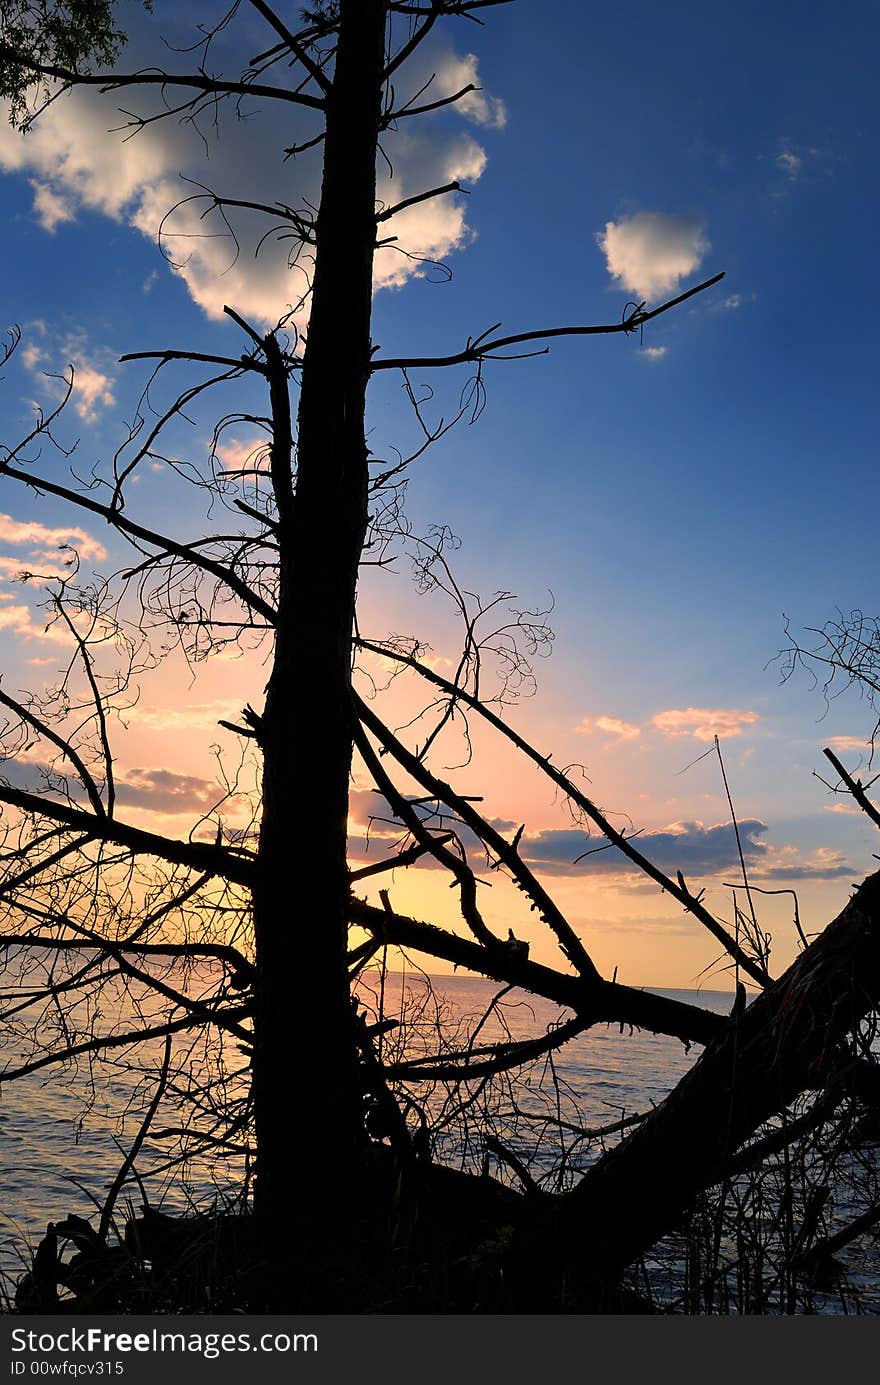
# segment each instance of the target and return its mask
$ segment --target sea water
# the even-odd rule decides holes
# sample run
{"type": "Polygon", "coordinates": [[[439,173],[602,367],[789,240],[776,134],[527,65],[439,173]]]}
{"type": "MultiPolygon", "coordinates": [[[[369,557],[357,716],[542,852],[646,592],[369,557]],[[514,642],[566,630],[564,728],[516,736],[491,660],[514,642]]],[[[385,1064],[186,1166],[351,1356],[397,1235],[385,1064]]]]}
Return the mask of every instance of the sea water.
{"type": "MultiPolygon", "coordinates": [[[[434,1153],[448,1162],[517,1182],[519,1176],[484,1144],[487,1127],[543,1186],[567,1188],[620,1134],[629,1119],[659,1103],[699,1057],[700,1047],[616,1024],[594,1026],[536,1060],[513,1082],[451,1084],[425,1081],[414,1087],[415,1111],[420,1105],[434,1128],[434,1153]],[[583,1130],[600,1133],[583,1139],[583,1130]]],[[[141,1121],[162,1060],[162,1043],[155,1043],[137,1072],[117,1062],[72,1076],[55,1066],[3,1086],[0,1102],[0,1270],[10,1282],[49,1223],[72,1213],[95,1220],[141,1121]]],[[[429,978],[414,970],[406,974],[363,974],[357,987],[368,1016],[396,1022],[381,1038],[383,1060],[390,1062],[440,1052],[440,1035],[454,1051],[477,1050],[548,1034],[570,1016],[551,1002],[477,978],[461,976],[429,978]]],[[[233,1197],[244,1169],[240,1161],[191,1162],[184,1170],[163,1170],[169,1148],[147,1139],[135,1165],[141,1184],[129,1179],[118,1205],[123,1212],[128,1199],[138,1209],[145,1191],[152,1206],[177,1213],[208,1205],[217,1195],[233,1197]]],[[[849,1255],[867,1312],[880,1308],[871,1236],[849,1255]]],[[[669,990],[657,992],[720,1014],[729,1013],[734,997],[724,992],[669,990]]],[[[835,1311],[836,1301],[832,1296],[823,1311],[835,1311]]]]}

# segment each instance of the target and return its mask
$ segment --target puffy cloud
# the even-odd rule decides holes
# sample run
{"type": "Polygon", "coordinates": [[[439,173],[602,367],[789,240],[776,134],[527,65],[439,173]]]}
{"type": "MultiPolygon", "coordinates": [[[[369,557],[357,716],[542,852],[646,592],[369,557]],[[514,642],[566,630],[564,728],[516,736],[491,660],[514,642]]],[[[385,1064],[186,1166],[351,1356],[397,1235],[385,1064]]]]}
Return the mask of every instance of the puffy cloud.
{"type": "Polygon", "coordinates": [[[700,741],[711,742],[715,736],[730,738],[741,735],[746,727],[754,725],[761,719],[755,711],[719,708],[715,709],[688,707],[683,709],[670,709],[656,713],[651,719],[651,724],[664,735],[672,737],[691,736],[700,741]]]}
{"type": "Polygon", "coordinates": [[[629,741],[638,738],[641,733],[640,727],[617,718],[603,715],[592,719],[586,717],[575,730],[578,734],[590,735],[597,731],[614,737],[622,741],[629,741]]]}
{"type": "MultiPolygon", "coordinates": [[[[674,823],[661,829],[639,833],[637,849],[672,878],[679,869],[687,877],[721,876],[740,871],[739,849],[731,822],[707,826],[698,821],[674,823]]],[[[742,819],[738,824],[743,855],[750,875],[756,879],[776,881],[795,880],[829,880],[848,877],[854,870],[838,850],[822,847],[806,859],[791,845],[775,847],[763,841],[768,826],[759,819],[742,819]]],[[[524,839],[520,847],[523,857],[536,868],[557,874],[596,873],[633,875],[638,870],[603,837],[587,838],[581,830],[549,830],[524,839]]]]}
{"type": "Polygon", "coordinates": [[[640,354],[645,358],[651,360],[655,360],[662,359],[667,353],[668,348],[665,346],[650,346],[643,349],[640,354]]]}
{"type": "MultiPolygon", "coordinates": [[[[284,147],[312,138],[318,128],[314,112],[286,106],[283,121],[277,120],[277,103],[249,101],[246,120],[225,119],[218,137],[205,119],[205,144],[195,129],[173,118],[145,125],[132,138],[125,115],[115,120],[113,103],[92,89],[78,89],[49,105],[25,137],[0,120],[0,169],[27,175],[34,190],[34,212],[41,225],[52,233],[87,209],[134,227],[152,241],[162,227],[162,246],[173,269],[208,317],[220,320],[227,302],[260,324],[274,325],[282,314],[293,310],[296,326],[303,326],[302,300],[308,289],[311,261],[306,250],[294,266],[290,255],[298,248],[281,216],[255,258],[254,251],[273,223],[262,214],[242,208],[228,210],[228,225],[213,211],[204,184],[220,196],[296,208],[318,203],[322,158],[316,149],[285,163],[284,147]]],[[[445,118],[427,117],[416,134],[408,127],[387,133],[382,144],[390,166],[380,161],[380,196],[386,207],[449,181],[475,182],[485,168],[486,154],[470,136],[445,118]]],[[[395,287],[423,271],[423,261],[441,259],[469,242],[462,197],[444,196],[413,206],[381,225],[382,236],[397,239],[376,255],[375,287],[395,287]]],[[[479,81],[475,56],[435,52],[424,80],[431,80],[422,100],[431,101],[479,81]]],[[[500,127],[506,118],[502,102],[476,89],[454,109],[481,127],[500,127]]],[[[136,26],[125,55],[127,68],[164,64],[168,53],[155,48],[155,26],[136,26]]],[[[124,99],[150,115],[149,92],[124,99]]],[[[96,401],[103,399],[99,383],[93,380],[96,401]]]]}
{"type": "MultiPolygon", "coordinates": [[[[465,205],[459,196],[447,194],[406,208],[380,225],[381,238],[396,237],[396,243],[377,250],[374,265],[374,284],[376,288],[400,287],[411,277],[423,274],[424,261],[437,261],[467,245],[473,235],[465,221],[465,205]]],[[[444,186],[453,181],[472,184],[480,178],[487,163],[485,151],[467,135],[443,139],[425,133],[396,135],[393,148],[393,178],[381,170],[376,193],[381,207],[389,207],[432,187],[444,186]]]]}
{"type": "Polygon", "coordinates": [[[709,247],[702,221],[693,215],[672,215],[659,212],[641,211],[630,217],[607,222],[604,231],[597,234],[597,242],[605,255],[608,272],[628,291],[645,300],[654,300],[675,290],[683,278],[697,269],[709,247]]]}
{"type": "Polygon", "coordinates": [[[480,125],[501,129],[506,124],[507,112],[503,101],[488,94],[481,88],[477,67],[477,57],[473,54],[460,56],[448,51],[434,62],[434,76],[422,99],[426,102],[453,95],[469,84],[476,88],[464,96],[456,103],[455,110],[480,125]]]}

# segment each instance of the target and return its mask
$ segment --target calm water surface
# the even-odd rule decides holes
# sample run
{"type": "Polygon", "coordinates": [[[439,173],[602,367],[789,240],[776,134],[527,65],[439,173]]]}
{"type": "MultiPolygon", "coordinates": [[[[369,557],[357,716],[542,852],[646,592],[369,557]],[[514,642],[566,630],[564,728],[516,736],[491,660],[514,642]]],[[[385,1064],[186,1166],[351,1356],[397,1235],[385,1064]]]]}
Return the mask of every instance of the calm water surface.
{"type": "MultiPolygon", "coordinates": [[[[0,1103],[0,1271],[9,1274],[20,1267],[26,1244],[35,1244],[48,1223],[72,1212],[93,1219],[139,1126],[151,1094],[148,1056],[141,1086],[126,1072],[100,1073],[93,1092],[82,1074],[73,1082],[57,1068],[4,1086],[0,1103]]],[[[596,1026],[567,1043],[551,1060],[536,1063],[514,1097],[521,1113],[509,1138],[509,1147],[527,1159],[545,1126],[541,1118],[551,1113],[578,1127],[604,1127],[658,1103],[695,1062],[701,1050],[696,1045],[688,1051],[679,1040],[611,1026],[596,1026]]],[[[405,1023],[408,1055],[436,1052],[438,1027],[460,1035],[453,1047],[479,1046],[542,1035],[567,1015],[550,1003],[473,977],[435,977],[430,988],[418,973],[388,976],[382,991],[375,976],[363,979],[360,989],[364,1005],[405,1023]]],[[[153,1204],[174,1212],[208,1202],[217,1189],[233,1191],[241,1169],[227,1164],[190,1168],[185,1184],[175,1175],[150,1176],[169,1151],[148,1141],[136,1163],[153,1204]]],[[[420,1095],[433,1117],[442,1112],[439,1153],[448,1160],[477,1168],[484,1154],[476,1132],[481,1128],[441,1086],[423,1088],[420,1095]]],[[[560,1177],[571,1179],[596,1156],[602,1142],[579,1142],[572,1132],[560,1177]]],[[[719,1013],[729,1013],[733,998],[729,993],[679,990],[659,992],[719,1013]]],[[[880,1280],[871,1241],[860,1249],[852,1268],[866,1287],[880,1280]]],[[[511,1113],[511,1093],[502,1090],[495,1097],[496,1128],[503,1131],[511,1113]]],[[[386,1059],[395,1059],[395,1031],[384,1040],[386,1059]]],[[[130,1183],[119,1208],[128,1196],[139,1206],[141,1194],[130,1183]]],[[[158,1044],[152,1058],[158,1070],[162,1048],[158,1044]]],[[[542,1174],[540,1157],[532,1171],[542,1174]]]]}

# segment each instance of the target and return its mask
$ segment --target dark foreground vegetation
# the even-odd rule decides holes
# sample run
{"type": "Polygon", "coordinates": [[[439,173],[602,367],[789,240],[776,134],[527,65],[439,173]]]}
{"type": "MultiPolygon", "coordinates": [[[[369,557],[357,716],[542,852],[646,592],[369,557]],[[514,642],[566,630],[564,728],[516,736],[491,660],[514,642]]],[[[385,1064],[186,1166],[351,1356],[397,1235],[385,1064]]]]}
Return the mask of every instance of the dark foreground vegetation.
{"type": "MultiPolygon", "coordinates": [[[[136,353],[155,367],[139,415],[111,467],[88,483],[45,463],[63,403],[0,456],[4,505],[19,488],[65,503],[81,524],[101,524],[133,550],[127,566],[110,580],[82,581],[75,568],[47,579],[48,617],[67,626],[72,657],[62,683],[39,695],[0,694],[5,711],[3,809],[3,943],[18,958],[18,993],[3,1002],[11,1051],[4,1083],[59,1065],[91,1064],[164,1041],[165,1063],[144,1068],[144,1121],[98,1219],[68,1218],[47,1233],[17,1294],[18,1310],[560,1312],[811,1310],[840,1270],[834,1256],[878,1221],[871,1161],[858,1159],[879,1094],[872,1027],[880,998],[880,876],[871,875],[783,975],[775,978],[746,875],[733,920],[716,918],[695,886],[660,871],[567,772],[518,736],[506,712],[548,633],[542,615],[471,597],[454,582],[446,530],[414,534],[403,509],[407,471],[456,420],[479,413],[490,362],[541,350],[553,337],[629,334],[717,282],[720,274],[657,309],[630,303],[617,323],[482,331],[438,356],[382,351],[371,340],[373,256],[413,204],[460,195],[457,183],[425,188],[390,206],[377,197],[377,159],[399,126],[464,101],[474,88],[440,92],[416,72],[438,28],[482,19],[494,0],[339,0],[301,12],[249,0],[265,27],[265,48],[231,78],[213,70],[213,46],[227,19],[217,14],[194,55],[170,51],[167,72],[126,70],[109,5],[23,6],[4,1],[0,72],[19,124],[38,119],[40,103],[87,85],[145,111],[125,118],[136,128],[155,118],[210,119],[230,103],[277,103],[292,171],[290,204],[244,204],[292,242],[291,263],[303,267],[303,302],[265,334],[229,305],[238,348],[206,355],[172,343],[136,353]],[[729,1016],[608,980],[520,850],[523,829],[507,834],[444,775],[446,738],[480,722],[550,779],[581,825],[665,890],[718,943],[739,989],[729,1016]],[[118,813],[114,717],[173,641],[196,663],[231,641],[260,652],[253,702],[220,722],[241,756],[216,807],[179,840],[145,830],[118,813]],[[571,1133],[557,1111],[524,1153],[492,1103],[584,1029],[608,1022],[669,1035],[704,1052],[662,1104],[632,1120],[575,1178],[542,1153],[571,1133]],[[367,968],[399,954],[453,965],[557,1003],[561,1022],[529,1039],[485,1044],[440,1032],[430,1052],[351,993],[367,968]],[[218,1149],[242,1159],[241,1196],[230,1211],[177,1222],[150,1208],[122,1217],[140,1149],[160,1108],[175,1110],[177,1124],[158,1131],[181,1162],[218,1149]],[[462,649],[453,675],[439,675],[418,640],[372,633],[356,592],[360,566],[411,556],[422,584],[448,593],[462,618],[462,649]],[[172,483],[208,497],[204,532],[155,531],[132,516],[137,468],[176,455],[163,437],[212,391],[225,398],[207,464],[175,462],[172,483]],[[458,919],[431,924],[362,897],[366,879],[429,857],[448,872],[458,919]],[[380,459],[367,449],[365,419],[369,382],[389,370],[404,383],[418,434],[413,448],[380,459]],[[367,867],[349,867],[346,824],[353,763],[399,831],[397,851],[367,867]],[[442,1084],[468,1120],[484,1120],[480,1168],[448,1168],[435,1157],[437,1132],[424,1091],[442,1084]],[[515,883],[523,899],[522,927],[499,934],[477,877],[491,869],[515,883]],[[230,474],[217,461],[228,420],[247,420],[266,440],[251,466],[230,474]],[[461,371],[465,382],[456,413],[433,423],[412,381],[461,371]],[[651,1263],[657,1246],[677,1236],[682,1264],[675,1294],[662,1298],[651,1263]],[[396,731],[381,694],[404,683],[418,694],[419,716],[396,731]],[[111,986],[124,988],[130,1019],[107,1022],[101,1001],[111,986]],[[250,825],[229,830],[223,807],[233,796],[250,804],[250,825]],[[529,958],[538,929],[557,945],[556,967],[529,958]],[[293,190],[320,159],[319,201],[293,190]],[[181,369],[188,381],[159,406],[162,382],[181,369]],[[845,1208],[834,1191],[843,1165],[855,1189],[845,1208]],[[158,110],[148,104],[156,88],[175,97],[158,110]],[[49,11],[79,25],[44,23],[49,11]]],[[[233,188],[204,191],[206,211],[231,219],[244,203],[233,188]]],[[[837,764],[841,786],[877,821],[866,791],[837,764]]]]}

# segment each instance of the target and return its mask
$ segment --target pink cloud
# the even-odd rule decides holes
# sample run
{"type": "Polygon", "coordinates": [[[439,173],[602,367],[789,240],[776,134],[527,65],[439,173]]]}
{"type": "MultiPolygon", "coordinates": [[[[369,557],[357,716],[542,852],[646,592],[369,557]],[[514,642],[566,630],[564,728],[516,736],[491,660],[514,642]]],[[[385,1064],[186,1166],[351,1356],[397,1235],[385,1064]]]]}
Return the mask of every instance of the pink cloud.
{"type": "Polygon", "coordinates": [[[664,735],[672,737],[692,737],[703,742],[711,742],[717,734],[720,738],[729,738],[741,735],[746,728],[755,724],[761,719],[755,711],[719,708],[713,709],[706,708],[688,707],[681,709],[669,709],[655,714],[651,719],[651,724],[664,735]]]}

